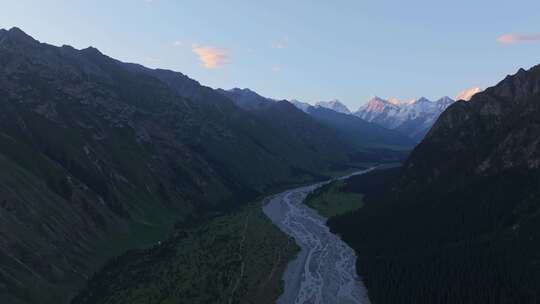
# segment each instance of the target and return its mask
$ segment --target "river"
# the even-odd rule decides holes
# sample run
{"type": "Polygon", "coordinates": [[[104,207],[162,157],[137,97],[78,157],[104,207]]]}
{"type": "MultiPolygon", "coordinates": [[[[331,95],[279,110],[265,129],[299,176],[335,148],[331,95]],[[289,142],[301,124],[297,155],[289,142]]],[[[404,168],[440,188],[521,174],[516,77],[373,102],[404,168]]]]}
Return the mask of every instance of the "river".
{"type": "MultiPolygon", "coordinates": [[[[312,191],[329,182],[324,182],[285,191],[270,198],[268,202],[263,208],[264,213],[285,233],[294,238],[301,250],[297,257],[289,263],[283,278],[285,285],[284,292],[278,300],[277,304],[343,304],[354,303],[369,304],[367,291],[356,273],[356,256],[353,250],[330,231],[326,224],[327,219],[320,215],[314,210],[306,206],[303,202],[307,195],[312,191]]],[[[373,169],[369,169],[340,178],[344,179],[357,174],[363,174],[373,169]]]]}

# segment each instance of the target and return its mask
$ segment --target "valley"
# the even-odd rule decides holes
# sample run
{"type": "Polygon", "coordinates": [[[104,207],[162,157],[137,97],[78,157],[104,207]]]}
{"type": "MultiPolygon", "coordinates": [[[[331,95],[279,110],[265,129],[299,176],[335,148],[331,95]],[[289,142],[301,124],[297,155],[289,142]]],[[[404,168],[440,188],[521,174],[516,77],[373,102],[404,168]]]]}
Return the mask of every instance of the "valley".
{"type": "MultiPolygon", "coordinates": [[[[355,273],[356,254],[325,226],[326,219],[302,202],[309,193],[329,182],[320,182],[315,184],[303,186],[271,195],[227,215],[219,215],[184,225],[178,225],[169,239],[144,250],[132,250],[110,261],[90,279],[86,288],[73,300],[72,304],[170,302],[195,303],[369,303],[366,290],[355,273]]],[[[363,170],[346,176],[363,174],[371,170],[363,170]]]]}
{"type": "Polygon", "coordinates": [[[411,143],[401,134],[355,119],[356,129],[366,134],[378,129],[377,136],[348,135],[344,130],[301,111],[287,101],[272,101],[253,94],[247,95],[262,100],[255,108],[243,107],[236,97],[205,86],[181,73],[122,62],[106,55],[92,47],[79,50],[67,45],[56,46],[38,41],[17,27],[0,31],[0,139],[0,258],[0,295],[13,303],[67,303],[87,284],[87,280],[111,260],[130,250],[143,250],[168,239],[178,225],[185,226],[209,218],[236,212],[257,198],[277,190],[328,179],[331,173],[358,167],[361,163],[403,159],[411,143]],[[388,144],[398,149],[381,148],[388,144]]]}
{"type": "Polygon", "coordinates": [[[380,2],[307,3],[277,0],[272,2],[170,1],[147,0],[86,3],[81,1],[52,5],[43,1],[23,0],[5,3],[0,11],[0,304],[540,304],[540,65],[536,65],[540,32],[498,33],[503,28],[533,31],[519,27],[537,23],[533,0],[514,18],[503,18],[516,10],[514,3],[486,6],[457,1],[434,5],[412,2],[393,11],[380,2]]]}
{"type": "MultiPolygon", "coordinates": [[[[307,303],[370,303],[364,286],[357,276],[355,268],[356,257],[352,249],[343,243],[338,236],[331,234],[326,224],[326,219],[315,211],[304,204],[304,200],[308,194],[327,183],[326,182],[286,191],[272,197],[264,207],[265,214],[284,232],[295,239],[301,249],[296,258],[290,262],[284,275],[284,281],[285,287],[283,295],[278,299],[277,303],[296,303],[300,304],[307,303]]],[[[371,170],[365,170],[354,174],[363,174],[371,170]]]]}

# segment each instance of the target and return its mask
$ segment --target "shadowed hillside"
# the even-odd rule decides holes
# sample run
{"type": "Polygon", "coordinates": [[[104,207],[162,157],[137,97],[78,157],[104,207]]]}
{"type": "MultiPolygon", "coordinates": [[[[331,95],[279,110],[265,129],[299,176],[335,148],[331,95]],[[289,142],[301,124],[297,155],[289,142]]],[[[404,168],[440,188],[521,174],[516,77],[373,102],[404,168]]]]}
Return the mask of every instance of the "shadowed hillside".
{"type": "Polygon", "coordinates": [[[357,212],[333,219],[329,224],[358,252],[358,269],[366,284],[374,303],[537,303],[540,299],[540,247],[537,241],[540,237],[540,148],[538,140],[540,133],[540,66],[527,71],[522,70],[472,98],[470,102],[458,102],[448,108],[440,117],[421,144],[417,146],[405,163],[398,177],[384,181],[384,190],[376,193],[366,189],[366,206],[357,212]]]}

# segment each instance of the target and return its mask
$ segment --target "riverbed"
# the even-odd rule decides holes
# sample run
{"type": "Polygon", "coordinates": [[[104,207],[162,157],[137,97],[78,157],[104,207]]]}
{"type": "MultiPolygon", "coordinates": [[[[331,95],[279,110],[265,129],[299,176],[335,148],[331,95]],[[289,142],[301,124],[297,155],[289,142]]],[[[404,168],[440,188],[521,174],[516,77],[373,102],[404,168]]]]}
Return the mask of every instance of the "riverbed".
{"type": "MultiPolygon", "coordinates": [[[[314,210],[308,207],[303,203],[307,195],[317,188],[328,182],[324,182],[285,191],[272,197],[263,208],[264,213],[285,233],[294,238],[301,250],[297,257],[290,262],[283,277],[285,286],[284,292],[278,300],[277,304],[346,304],[353,303],[370,304],[367,291],[356,272],[356,256],[353,250],[337,236],[331,233],[326,224],[327,219],[320,215],[314,210]]],[[[369,169],[352,174],[363,174],[373,169],[369,169]]]]}

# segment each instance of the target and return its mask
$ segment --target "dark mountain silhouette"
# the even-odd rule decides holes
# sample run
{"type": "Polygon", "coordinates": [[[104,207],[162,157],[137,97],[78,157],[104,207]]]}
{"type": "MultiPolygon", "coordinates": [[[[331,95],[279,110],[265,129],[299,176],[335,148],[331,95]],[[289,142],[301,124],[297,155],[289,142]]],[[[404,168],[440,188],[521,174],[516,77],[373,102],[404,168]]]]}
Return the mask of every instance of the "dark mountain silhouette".
{"type": "Polygon", "coordinates": [[[509,76],[495,86],[475,95],[469,102],[459,101],[449,107],[439,118],[422,142],[416,147],[407,160],[397,178],[387,179],[385,191],[364,190],[367,195],[367,206],[359,212],[331,220],[330,225],[357,250],[360,275],[364,278],[372,300],[376,303],[536,303],[540,300],[540,246],[538,242],[540,232],[540,65],[526,71],[521,69],[515,75],[509,76]]]}

